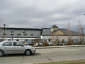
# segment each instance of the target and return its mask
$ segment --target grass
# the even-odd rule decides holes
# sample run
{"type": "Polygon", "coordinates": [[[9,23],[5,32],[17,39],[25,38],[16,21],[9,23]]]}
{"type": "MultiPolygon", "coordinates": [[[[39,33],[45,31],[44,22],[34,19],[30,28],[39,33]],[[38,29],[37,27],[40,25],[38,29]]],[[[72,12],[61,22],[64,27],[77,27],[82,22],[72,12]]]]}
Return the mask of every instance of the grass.
{"type": "Polygon", "coordinates": [[[72,60],[74,61],[67,61],[59,62],[55,62],[43,63],[38,63],[41,64],[85,64],[85,60],[74,60],[76,61],[72,60]]]}

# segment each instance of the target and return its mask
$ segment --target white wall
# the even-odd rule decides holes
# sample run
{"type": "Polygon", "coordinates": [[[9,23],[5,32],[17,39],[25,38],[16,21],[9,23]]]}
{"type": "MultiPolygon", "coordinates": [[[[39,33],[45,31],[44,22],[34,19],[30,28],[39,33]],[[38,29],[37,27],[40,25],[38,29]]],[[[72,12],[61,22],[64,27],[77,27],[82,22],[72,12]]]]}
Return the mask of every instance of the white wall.
{"type": "Polygon", "coordinates": [[[63,39],[67,41],[70,37],[73,39],[80,39],[80,36],[41,36],[41,39],[53,39],[51,38],[56,39],[62,40],[63,39]]]}

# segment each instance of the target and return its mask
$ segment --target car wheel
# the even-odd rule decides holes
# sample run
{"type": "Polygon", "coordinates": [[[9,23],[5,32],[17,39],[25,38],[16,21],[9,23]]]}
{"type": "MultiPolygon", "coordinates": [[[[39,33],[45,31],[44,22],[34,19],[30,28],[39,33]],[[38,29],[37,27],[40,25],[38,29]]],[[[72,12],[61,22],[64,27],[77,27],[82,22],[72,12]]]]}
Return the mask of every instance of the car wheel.
{"type": "Polygon", "coordinates": [[[32,54],[30,50],[26,50],[25,53],[26,56],[30,56],[32,54]]]}
{"type": "Polygon", "coordinates": [[[1,50],[0,52],[0,56],[1,58],[4,54],[1,50]]]}

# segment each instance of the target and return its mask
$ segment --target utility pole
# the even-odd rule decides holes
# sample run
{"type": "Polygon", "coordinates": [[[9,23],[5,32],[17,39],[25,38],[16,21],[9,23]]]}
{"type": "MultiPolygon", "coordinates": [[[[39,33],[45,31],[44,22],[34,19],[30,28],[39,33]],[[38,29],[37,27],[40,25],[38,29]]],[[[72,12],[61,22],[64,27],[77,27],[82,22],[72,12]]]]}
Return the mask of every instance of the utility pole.
{"type": "Polygon", "coordinates": [[[6,24],[3,24],[3,36],[5,39],[6,33],[6,24]]]}

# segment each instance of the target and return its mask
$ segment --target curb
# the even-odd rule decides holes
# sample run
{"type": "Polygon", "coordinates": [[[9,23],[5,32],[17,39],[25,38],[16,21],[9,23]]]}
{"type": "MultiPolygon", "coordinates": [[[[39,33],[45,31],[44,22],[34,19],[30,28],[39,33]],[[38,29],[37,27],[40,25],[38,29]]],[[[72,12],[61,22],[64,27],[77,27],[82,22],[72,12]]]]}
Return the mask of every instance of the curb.
{"type": "Polygon", "coordinates": [[[60,48],[71,47],[85,47],[85,45],[68,45],[66,46],[51,46],[39,47],[35,47],[35,49],[45,49],[56,48],[60,48]]]}
{"type": "Polygon", "coordinates": [[[69,47],[85,47],[85,45],[69,45],[69,47]]]}
{"type": "Polygon", "coordinates": [[[55,48],[63,48],[67,46],[47,46],[45,47],[34,47],[37,49],[44,49],[55,48]]]}

